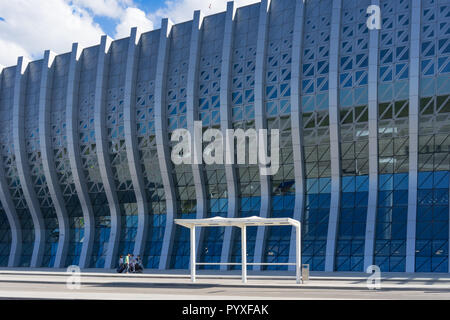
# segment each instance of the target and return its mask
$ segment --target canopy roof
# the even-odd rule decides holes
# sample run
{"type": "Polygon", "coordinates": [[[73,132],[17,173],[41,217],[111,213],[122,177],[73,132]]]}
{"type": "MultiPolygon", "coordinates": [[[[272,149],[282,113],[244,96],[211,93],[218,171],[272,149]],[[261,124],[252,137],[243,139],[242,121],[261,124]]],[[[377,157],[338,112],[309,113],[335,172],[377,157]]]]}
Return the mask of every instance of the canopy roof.
{"type": "Polygon", "coordinates": [[[225,226],[233,226],[237,227],[248,226],[264,226],[268,225],[272,226],[289,225],[296,227],[300,227],[299,221],[289,218],[265,218],[254,216],[250,217],[242,218],[229,218],[217,217],[205,219],[176,219],[174,220],[176,224],[189,228],[196,226],[206,227],[225,226]]]}

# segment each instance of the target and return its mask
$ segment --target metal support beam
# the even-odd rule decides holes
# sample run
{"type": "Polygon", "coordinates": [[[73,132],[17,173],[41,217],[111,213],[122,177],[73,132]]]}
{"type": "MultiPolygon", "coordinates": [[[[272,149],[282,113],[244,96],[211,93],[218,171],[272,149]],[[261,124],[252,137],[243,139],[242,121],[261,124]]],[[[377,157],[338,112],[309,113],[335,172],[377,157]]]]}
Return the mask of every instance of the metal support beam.
{"type": "MultiPolygon", "coordinates": [[[[206,217],[207,209],[207,204],[205,186],[205,178],[200,164],[202,161],[202,145],[197,145],[196,142],[201,141],[202,132],[196,132],[194,122],[198,120],[198,83],[200,52],[200,47],[202,39],[202,33],[201,31],[203,20],[202,12],[198,10],[194,12],[191,37],[188,72],[186,105],[187,107],[187,126],[191,136],[191,155],[193,178],[196,195],[196,218],[201,219],[206,217]]],[[[199,248],[203,238],[203,230],[198,228],[197,235],[197,245],[199,248]]]]}
{"type": "Polygon", "coordinates": [[[140,163],[137,136],[136,113],[136,82],[138,70],[139,50],[139,46],[140,34],[136,28],[132,28],[131,30],[128,48],[125,79],[124,94],[124,123],[125,139],[128,165],[136,198],[138,210],[138,225],[133,254],[136,256],[144,254],[145,246],[147,236],[149,205],[148,207],[149,200],[145,191],[144,177],[140,163]]]}
{"type": "MultiPolygon", "coordinates": [[[[369,56],[368,79],[368,105],[369,121],[368,125],[369,129],[369,181],[368,204],[366,222],[365,240],[364,261],[364,271],[374,262],[375,230],[378,195],[378,60],[379,38],[379,29],[369,30],[369,56]]],[[[379,5],[380,0],[372,0],[372,5],[379,5]]]]}
{"type": "Polygon", "coordinates": [[[55,166],[54,166],[51,125],[51,97],[53,77],[54,72],[51,67],[54,60],[55,54],[49,51],[45,51],[41,74],[41,79],[39,99],[39,134],[42,164],[47,186],[57,215],[59,232],[59,240],[54,264],[54,268],[61,268],[65,266],[65,262],[68,251],[70,230],[69,225],[69,221],[62,192],[60,188],[55,166]]]}
{"type": "Polygon", "coordinates": [[[79,61],[81,53],[77,43],[73,43],[71,52],[68,78],[66,106],[67,146],[73,180],[83,213],[84,225],[84,236],[82,248],[80,256],[79,265],[82,268],[88,268],[90,265],[95,232],[95,223],[93,209],[88,193],[87,184],[83,172],[80,153],[78,129],[79,114],[78,99],[80,72],[81,67],[79,61]]]}
{"type": "Polygon", "coordinates": [[[176,213],[176,199],[174,191],[174,187],[173,178],[170,169],[170,153],[168,147],[167,120],[166,113],[166,84],[169,48],[170,46],[170,35],[172,24],[168,19],[163,19],[161,23],[160,38],[156,73],[155,84],[155,132],[159,164],[166,198],[166,223],[163,243],[161,252],[159,268],[163,270],[168,268],[170,261],[169,257],[172,249],[174,237],[174,225],[173,221],[176,213]]]}
{"type": "Polygon", "coordinates": [[[45,224],[33,186],[30,170],[28,163],[25,138],[25,107],[24,102],[26,90],[26,77],[25,72],[27,65],[23,57],[19,57],[16,69],[16,73],[13,102],[13,132],[14,150],[18,174],[26,202],[33,221],[35,233],[34,244],[30,267],[41,267],[45,246],[45,224]]]}
{"type": "Polygon", "coordinates": [[[416,230],[418,171],[418,144],[419,110],[419,93],[420,71],[420,46],[421,4],[421,0],[412,0],[411,17],[410,55],[409,70],[409,169],[408,202],[407,232],[406,255],[406,272],[415,272],[415,252],[416,230]]]}
{"type": "Polygon", "coordinates": [[[340,150],[339,127],[339,93],[338,95],[339,56],[341,21],[342,0],[333,0],[332,9],[330,40],[329,84],[329,112],[330,144],[331,170],[331,198],[326,251],[325,262],[325,271],[330,272],[334,270],[334,263],[337,235],[337,231],[339,220],[340,197],[341,185],[340,181],[341,175],[340,150]]]}
{"type": "Polygon", "coordinates": [[[105,110],[106,106],[105,99],[109,67],[109,57],[108,53],[112,40],[107,36],[102,36],[98,56],[95,93],[94,112],[95,132],[96,150],[101,178],[103,184],[109,207],[111,222],[111,227],[107,253],[104,268],[115,268],[115,258],[117,254],[119,245],[121,220],[119,204],[115,187],[108,149],[108,138],[106,124],[106,114],[105,110]]]}
{"type": "MultiPolygon", "coordinates": [[[[291,126],[292,142],[294,162],[295,188],[295,203],[293,219],[302,221],[304,206],[304,159],[302,127],[303,128],[301,105],[301,71],[303,48],[303,36],[305,13],[305,0],[298,0],[296,3],[293,36],[291,74],[291,126]]],[[[292,232],[290,242],[289,261],[294,261],[297,257],[297,240],[296,235],[292,232]]]]}
{"type": "MultiPolygon", "coordinates": [[[[222,60],[220,86],[220,109],[221,129],[223,137],[226,137],[226,131],[231,128],[231,90],[232,61],[233,45],[233,40],[235,21],[235,10],[234,2],[230,1],[227,4],[227,8],[225,20],[224,37],[222,49],[222,60]]],[[[228,206],[227,217],[232,218],[236,217],[238,206],[237,184],[236,171],[234,166],[225,161],[225,172],[227,184],[228,198],[228,206]]],[[[225,228],[221,257],[221,262],[224,263],[230,260],[232,247],[233,232],[233,228],[225,228]]],[[[227,270],[227,265],[220,265],[221,270],[227,270]]],[[[225,139],[227,142],[229,139],[225,139]]]]}
{"type": "MultiPolygon", "coordinates": [[[[0,161],[0,199],[3,208],[6,214],[10,226],[11,236],[11,244],[9,257],[8,262],[8,267],[17,267],[20,263],[20,259],[22,251],[22,233],[21,224],[13,203],[5,176],[5,169],[3,166],[3,161],[0,161]]],[[[6,80],[2,70],[4,68],[0,65],[0,80],[2,87],[6,87],[6,80]]],[[[1,143],[6,143],[2,141],[1,143]]]]}
{"type": "MultiPolygon", "coordinates": [[[[255,124],[257,132],[263,129],[267,129],[267,125],[264,102],[265,98],[266,55],[267,49],[268,30],[271,0],[262,0],[260,6],[256,55],[255,66],[255,124]]],[[[271,207],[271,198],[270,177],[266,175],[261,174],[265,167],[260,165],[261,198],[260,217],[266,218],[269,216],[271,207]]],[[[255,264],[263,261],[264,249],[266,234],[266,227],[258,227],[255,246],[254,259],[255,264]]],[[[260,266],[256,265],[253,270],[260,270],[260,266]]],[[[257,140],[261,139],[260,135],[257,140]]]]}

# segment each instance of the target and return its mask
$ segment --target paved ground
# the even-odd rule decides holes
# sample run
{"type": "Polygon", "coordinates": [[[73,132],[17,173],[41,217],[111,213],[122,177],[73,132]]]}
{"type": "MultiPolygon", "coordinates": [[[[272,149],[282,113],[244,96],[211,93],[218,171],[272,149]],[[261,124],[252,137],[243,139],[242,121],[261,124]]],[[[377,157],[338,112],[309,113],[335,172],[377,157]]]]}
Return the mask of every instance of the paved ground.
{"type": "Polygon", "coordinates": [[[296,299],[443,299],[450,300],[450,274],[428,274],[414,275],[402,273],[398,274],[382,274],[381,290],[368,290],[367,285],[367,275],[354,273],[343,274],[329,273],[312,273],[309,281],[301,285],[296,285],[293,273],[283,272],[250,272],[248,284],[242,285],[238,272],[199,272],[198,282],[192,284],[186,271],[178,271],[137,274],[118,274],[95,270],[82,270],[80,289],[71,290],[67,288],[68,274],[62,270],[36,269],[0,269],[0,299],[128,299],[139,300],[143,299],[182,300],[207,300],[214,299],[223,300],[296,299]]]}

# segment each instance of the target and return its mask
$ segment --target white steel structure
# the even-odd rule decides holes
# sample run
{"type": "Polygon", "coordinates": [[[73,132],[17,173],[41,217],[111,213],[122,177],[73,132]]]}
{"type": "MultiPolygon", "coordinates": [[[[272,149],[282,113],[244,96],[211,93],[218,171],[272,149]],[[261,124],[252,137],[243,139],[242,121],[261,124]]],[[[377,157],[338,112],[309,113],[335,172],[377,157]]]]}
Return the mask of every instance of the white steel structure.
{"type": "Polygon", "coordinates": [[[196,265],[242,265],[242,282],[247,284],[247,265],[295,265],[297,283],[301,284],[301,226],[299,221],[289,218],[263,218],[255,216],[244,218],[229,218],[217,217],[206,219],[175,219],[174,223],[190,229],[190,259],[191,281],[196,282],[196,265]],[[290,226],[288,225],[295,227],[296,233],[296,263],[247,263],[247,259],[246,228],[249,226],[290,226]],[[196,263],[196,227],[239,227],[241,230],[241,247],[242,263],[196,263]]]}

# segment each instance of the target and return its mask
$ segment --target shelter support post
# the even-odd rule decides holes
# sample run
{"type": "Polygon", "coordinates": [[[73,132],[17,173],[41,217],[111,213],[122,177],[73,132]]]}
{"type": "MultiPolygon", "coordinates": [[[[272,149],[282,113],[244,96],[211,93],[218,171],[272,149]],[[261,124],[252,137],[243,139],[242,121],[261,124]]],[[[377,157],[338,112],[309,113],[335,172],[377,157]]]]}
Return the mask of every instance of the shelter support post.
{"type": "Polygon", "coordinates": [[[247,283],[247,252],[246,233],[246,227],[245,225],[241,227],[241,249],[242,259],[241,257],[242,263],[242,281],[244,284],[247,283]]]}
{"type": "Polygon", "coordinates": [[[301,270],[301,230],[300,226],[296,226],[295,228],[296,232],[296,278],[297,284],[300,284],[301,282],[301,275],[302,277],[301,270]]]}
{"type": "Polygon", "coordinates": [[[196,281],[196,239],[195,235],[196,227],[194,226],[193,225],[190,229],[190,241],[191,239],[190,248],[191,246],[190,254],[191,252],[190,256],[191,276],[191,281],[194,282],[196,281]]]}
{"type": "Polygon", "coordinates": [[[265,218],[257,217],[235,218],[229,218],[215,217],[206,219],[175,219],[174,223],[190,229],[190,261],[191,283],[196,282],[196,269],[197,265],[214,265],[218,266],[233,265],[241,265],[242,269],[242,283],[246,284],[248,280],[247,277],[247,265],[269,266],[276,265],[291,266],[295,265],[296,271],[296,283],[302,284],[302,272],[301,263],[302,259],[301,254],[301,225],[299,221],[289,218],[265,218]],[[246,232],[248,226],[256,227],[259,226],[291,226],[295,228],[295,256],[295,263],[290,260],[282,263],[277,261],[269,262],[252,262],[248,263],[247,258],[247,241],[246,232]],[[230,227],[236,227],[241,229],[241,263],[224,263],[226,262],[216,263],[202,262],[196,263],[196,227],[219,227],[217,226],[230,227]]]}

